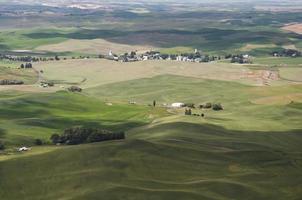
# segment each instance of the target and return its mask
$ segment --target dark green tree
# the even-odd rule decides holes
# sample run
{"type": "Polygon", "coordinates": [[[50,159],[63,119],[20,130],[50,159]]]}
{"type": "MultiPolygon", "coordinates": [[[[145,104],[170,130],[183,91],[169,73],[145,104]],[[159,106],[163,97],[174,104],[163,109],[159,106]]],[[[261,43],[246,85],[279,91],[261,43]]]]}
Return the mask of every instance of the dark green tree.
{"type": "Polygon", "coordinates": [[[2,141],[0,141],[0,150],[4,150],[5,148],[4,143],[3,145],[2,141]]]}

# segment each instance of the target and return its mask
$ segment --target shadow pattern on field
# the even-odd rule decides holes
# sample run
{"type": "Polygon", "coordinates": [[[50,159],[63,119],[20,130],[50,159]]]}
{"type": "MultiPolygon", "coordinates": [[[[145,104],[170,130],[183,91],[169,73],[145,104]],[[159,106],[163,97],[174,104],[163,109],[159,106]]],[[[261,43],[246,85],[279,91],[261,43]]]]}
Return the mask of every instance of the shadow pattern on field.
{"type": "Polygon", "coordinates": [[[0,140],[2,137],[3,139],[6,133],[6,131],[4,129],[0,128],[0,140]]]}
{"type": "Polygon", "coordinates": [[[290,37],[298,39],[302,39],[302,36],[294,33],[285,33],[269,31],[260,31],[236,30],[212,28],[205,28],[200,30],[179,30],[175,29],[169,30],[143,30],[133,31],[111,30],[96,30],[82,29],[69,33],[51,32],[53,33],[40,32],[24,34],[27,37],[34,39],[56,38],[77,39],[96,39],[100,38],[105,39],[111,42],[130,45],[149,45],[167,48],[178,46],[202,47],[212,51],[217,50],[222,50],[226,48],[241,46],[244,43],[254,43],[252,42],[263,43],[284,44],[291,41],[286,37],[290,37]]]}
{"type": "Polygon", "coordinates": [[[87,119],[87,120],[76,119],[56,118],[52,118],[40,119],[34,118],[36,119],[27,119],[14,121],[18,124],[34,127],[37,127],[50,129],[57,130],[61,130],[72,127],[77,126],[93,128],[99,128],[108,129],[114,131],[124,131],[129,130],[136,127],[146,125],[146,123],[138,122],[134,121],[118,120],[108,120],[104,119],[96,120],[95,119],[91,120],[87,119]]]}
{"type": "Polygon", "coordinates": [[[224,128],[224,127],[211,124],[200,124],[185,122],[173,122],[169,123],[165,123],[157,125],[150,127],[146,127],[146,129],[140,128],[139,131],[133,131],[133,138],[137,137],[141,139],[154,140],[158,139],[168,141],[174,138],[181,138],[185,144],[186,142],[194,144],[194,143],[210,141],[217,143],[217,146],[222,143],[230,145],[225,147],[227,147],[235,151],[242,149],[242,144],[245,144],[247,151],[250,147],[260,150],[264,150],[268,148],[272,148],[281,149],[283,148],[294,149],[302,152],[301,143],[302,145],[302,129],[294,129],[286,131],[246,131],[232,130],[224,128]]]}
{"type": "MultiPolygon", "coordinates": [[[[235,199],[257,199],[261,200],[276,199],[292,199],[283,191],[291,192],[292,197],[299,197],[300,191],[293,190],[301,185],[301,179],[302,157],[300,145],[302,141],[301,130],[268,132],[264,131],[235,131],[208,124],[198,124],[182,122],[173,122],[142,128],[129,133],[127,139],[123,141],[105,142],[91,144],[79,145],[40,155],[17,159],[4,162],[3,179],[7,181],[3,188],[8,189],[22,186],[22,190],[30,192],[33,184],[39,183],[39,187],[46,187],[53,184],[51,190],[45,189],[42,193],[35,189],[33,195],[43,195],[45,191],[50,194],[63,196],[73,194],[73,199],[94,199],[101,195],[106,199],[134,199],[137,195],[145,199],[235,199]],[[75,186],[80,189],[90,188],[86,194],[69,193],[53,193],[54,187],[56,191],[73,191],[75,186]],[[13,176],[19,176],[19,182],[9,182],[13,176]],[[31,169],[39,165],[39,170],[32,173],[31,169]],[[19,168],[20,163],[25,167],[19,168]],[[52,167],[55,162],[57,167],[52,167]],[[81,183],[85,178],[85,184],[81,183]],[[29,183],[23,186],[24,182],[29,183]],[[63,190],[60,184],[64,186],[63,190]]],[[[15,193],[16,197],[22,193],[15,193]]],[[[9,196],[13,194],[5,194],[9,196]]]]}

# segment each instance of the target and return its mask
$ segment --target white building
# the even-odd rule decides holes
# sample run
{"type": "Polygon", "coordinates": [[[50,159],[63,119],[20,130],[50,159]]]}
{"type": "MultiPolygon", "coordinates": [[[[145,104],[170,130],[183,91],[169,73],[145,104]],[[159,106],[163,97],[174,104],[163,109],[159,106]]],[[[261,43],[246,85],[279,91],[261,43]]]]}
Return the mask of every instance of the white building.
{"type": "Polygon", "coordinates": [[[18,149],[19,152],[28,151],[31,149],[26,147],[22,147],[18,149]]]}
{"type": "Polygon", "coordinates": [[[185,106],[185,104],[183,103],[178,103],[180,102],[176,103],[172,103],[171,106],[173,108],[180,108],[185,106]]]}

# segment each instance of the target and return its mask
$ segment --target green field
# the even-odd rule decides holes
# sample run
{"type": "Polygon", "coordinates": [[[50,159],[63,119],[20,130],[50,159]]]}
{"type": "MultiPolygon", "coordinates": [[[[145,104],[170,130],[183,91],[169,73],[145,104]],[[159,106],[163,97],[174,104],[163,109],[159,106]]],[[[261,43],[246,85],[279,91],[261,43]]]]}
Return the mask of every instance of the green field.
{"type": "Polygon", "coordinates": [[[108,1],[85,3],[81,1],[54,1],[48,6],[37,1],[33,3],[16,0],[12,3],[7,0],[0,0],[0,79],[22,80],[26,84],[0,86],[0,200],[205,200],[302,200],[302,58],[272,57],[272,52],[287,49],[302,49],[301,35],[298,30],[285,31],[283,27],[293,23],[300,23],[302,18],[302,4],[297,1],[282,0],[278,1],[186,1],[182,2],[164,1],[108,1]],[[193,53],[196,48],[205,55],[222,56],[233,54],[251,54],[252,64],[231,63],[230,58],[206,63],[184,62],[162,60],[153,60],[134,62],[118,62],[98,58],[98,54],[106,54],[110,50],[118,54],[134,50],[152,50],[167,54],[193,53]],[[62,134],[65,129],[81,127],[125,132],[126,139],[74,145],[53,144],[50,138],[53,133],[62,134]],[[2,55],[19,56],[49,57],[59,56],[61,60],[33,62],[33,69],[19,69],[21,62],[11,61],[2,55]],[[195,105],[191,115],[185,115],[185,108],[173,108],[169,105],[178,102],[195,105]],[[204,103],[221,104],[224,110],[199,109],[204,103]],[[55,86],[45,87],[38,84],[42,80],[53,82],[55,86]],[[67,91],[70,86],[77,86],[83,89],[80,93],[67,91]],[[18,147],[30,147],[29,151],[19,152],[18,147]],[[77,59],[85,54],[91,58],[77,59]],[[37,139],[42,140],[42,145],[37,145],[37,139]],[[73,8],[84,5],[85,9],[73,8]]]}
{"type": "MultiPolygon", "coordinates": [[[[208,124],[217,120],[223,124],[231,119],[220,119],[212,117],[205,119],[197,119],[193,117],[170,116],[164,118],[149,125],[127,131],[127,139],[123,141],[82,145],[70,147],[57,147],[48,148],[35,147],[32,153],[25,156],[21,154],[17,157],[5,158],[0,162],[1,172],[0,193],[2,198],[7,199],[83,199],[93,199],[101,197],[108,199],[219,199],[298,199],[301,194],[301,150],[300,145],[302,141],[298,130],[291,130],[293,124],[288,124],[287,130],[281,130],[271,131],[272,128],[266,125],[262,127],[266,131],[241,131],[222,128],[224,127],[208,124]]],[[[68,107],[64,106],[64,114],[57,110],[63,103],[56,99],[61,99],[69,100],[67,94],[60,93],[52,96],[53,101],[50,105],[53,127],[48,117],[40,116],[41,120],[28,119],[27,125],[32,131],[34,126],[39,126],[40,131],[47,135],[46,129],[60,128],[61,122],[66,126],[75,122],[66,120],[70,116],[78,115],[75,120],[81,120],[81,124],[86,122],[93,123],[96,118],[101,122],[94,122],[99,126],[103,121],[110,128],[113,124],[115,128],[130,127],[125,124],[132,122],[115,123],[130,116],[137,126],[149,122],[135,113],[141,113],[149,109],[136,107],[127,110],[127,106],[119,106],[105,109],[100,103],[91,107],[92,102],[85,100],[80,102],[74,101],[68,107]],[[85,112],[78,113],[77,110],[81,110],[85,102],[91,105],[85,107],[85,112]],[[100,107],[101,117],[96,117],[98,109],[94,106],[100,107]],[[125,113],[113,116],[112,110],[125,113]],[[47,122],[47,128],[43,128],[42,122],[47,122]],[[57,124],[55,118],[60,118],[57,124]],[[64,120],[60,119],[63,114],[64,120]]],[[[39,109],[43,101],[43,97],[35,97],[28,104],[39,109]]],[[[301,104],[292,104],[287,109],[289,113],[301,112],[301,104]]],[[[72,98],[82,99],[72,95],[72,98]]],[[[296,128],[302,128],[297,123],[296,128]]],[[[7,113],[18,114],[11,111],[7,113]]],[[[270,116],[275,119],[275,114],[270,116]]],[[[217,114],[221,116],[227,114],[217,114]]]]}
{"type": "Polygon", "coordinates": [[[101,196],[107,199],[225,199],[298,199],[301,194],[301,137],[300,138],[302,104],[297,102],[283,105],[265,104],[253,104],[251,100],[264,97],[295,94],[301,91],[301,85],[271,87],[267,88],[242,85],[237,83],[196,79],[178,76],[168,75],[110,84],[88,89],[85,93],[91,96],[61,92],[46,94],[17,94],[7,93],[0,100],[1,138],[8,147],[33,144],[34,139],[40,138],[47,142],[51,134],[75,125],[101,127],[113,130],[127,130],[127,137],[126,141],[107,142],[65,147],[56,147],[52,146],[38,147],[33,146],[33,151],[26,153],[14,153],[13,148],[1,156],[0,163],[1,172],[0,193],[4,199],[94,199],[101,196]],[[179,101],[198,103],[209,102],[221,102],[226,110],[221,112],[193,110],[197,113],[204,112],[206,118],[167,113],[165,109],[148,107],[154,98],[158,100],[158,104],[179,101]],[[129,99],[137,101],[140,105],[126,105],[129,99]],[[102,102],[106,101],[114,104],[109,106],[102,102]],[[17,187],[19,192],[15,193],[17,187]]]}
{"type": "MultiPolygon", "coordinates": [[[[12,93],[6,93],[0,100],[0,119],[1,123],[2,137],[7,145],[32,145],[35,139],[39,138],[48,141],[51,134],[62,131],[65,127],[80,126],[88,126],[101,127],[116,130],[126,130],[147,123],[153,119],[156,115],[152,115],[153,110],[147,107],[122,105],[107,106],[105,103],[97,101],[96,99],[80,95],[64,92],[59,92],[54,94],[27,94],[14,96],[12,93]]],[[[159,109],[159,115],[162,113],[159,109]]]]}

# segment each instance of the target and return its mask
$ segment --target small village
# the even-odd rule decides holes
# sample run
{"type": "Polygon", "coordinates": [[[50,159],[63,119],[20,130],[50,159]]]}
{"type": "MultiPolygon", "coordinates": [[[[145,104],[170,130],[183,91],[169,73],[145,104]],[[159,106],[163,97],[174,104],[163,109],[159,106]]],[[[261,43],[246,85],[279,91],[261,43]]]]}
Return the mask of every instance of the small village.
{"type": "Polygon", "coordinates": [[[69,57],[62,57],[56,56],[52,57],[39,55],[40,56],[24,56],[20,55],[0,54],[0,60],[16,61],[21,62],[25,62],[25,64],[21,64],[20,68],[32,68],[32,63],[38,62],[55,61],[71,59],[91,59],[95,58],[111,60],[121,62],[132,62],[152,60],[161,60],[174,61],[187,62],[204,63],[226,59],[230,60],[231,63],[238,63],[242,64],[247,63],[251,63],[252,56],[246,54],[232,55],[234,54],[222,55],[212,55],[204,54],[201,50],[195,49],[194,52],[183,53],[179,54],[172,54],[162,53],[159,51],[154,51],[152,50],[141,53],[134,51],[123,53],[119,55],[110,50],[107,55],[101,54],[97,56],[85,56],[81,55],[77,57],[73,56],[68,58],[69,57]]]}
{"type": "MultiPolygon", "coordinates": [[[[131,51],[130,53],[126,53],[119,55],[118,55],[114,53],[110,50],[108,54],[109,55],[103,56],[103,58],[116,61],[125,62],[148,61],[146,60],[161,60],[174,61],[191,62],[200,63],[205,62],[209,62],[223,59],[226,57],[216,56],[212,56],[204,54],[200,50],[196,49],[195,48],[194,53],[170,54],[164,54],[158,51],[149,51],[140,54],[135,51],[131,51]]],[[[246,55],[244,57],[245,59],[250,58],[248,57],[250,56],[246,55]]]]}

